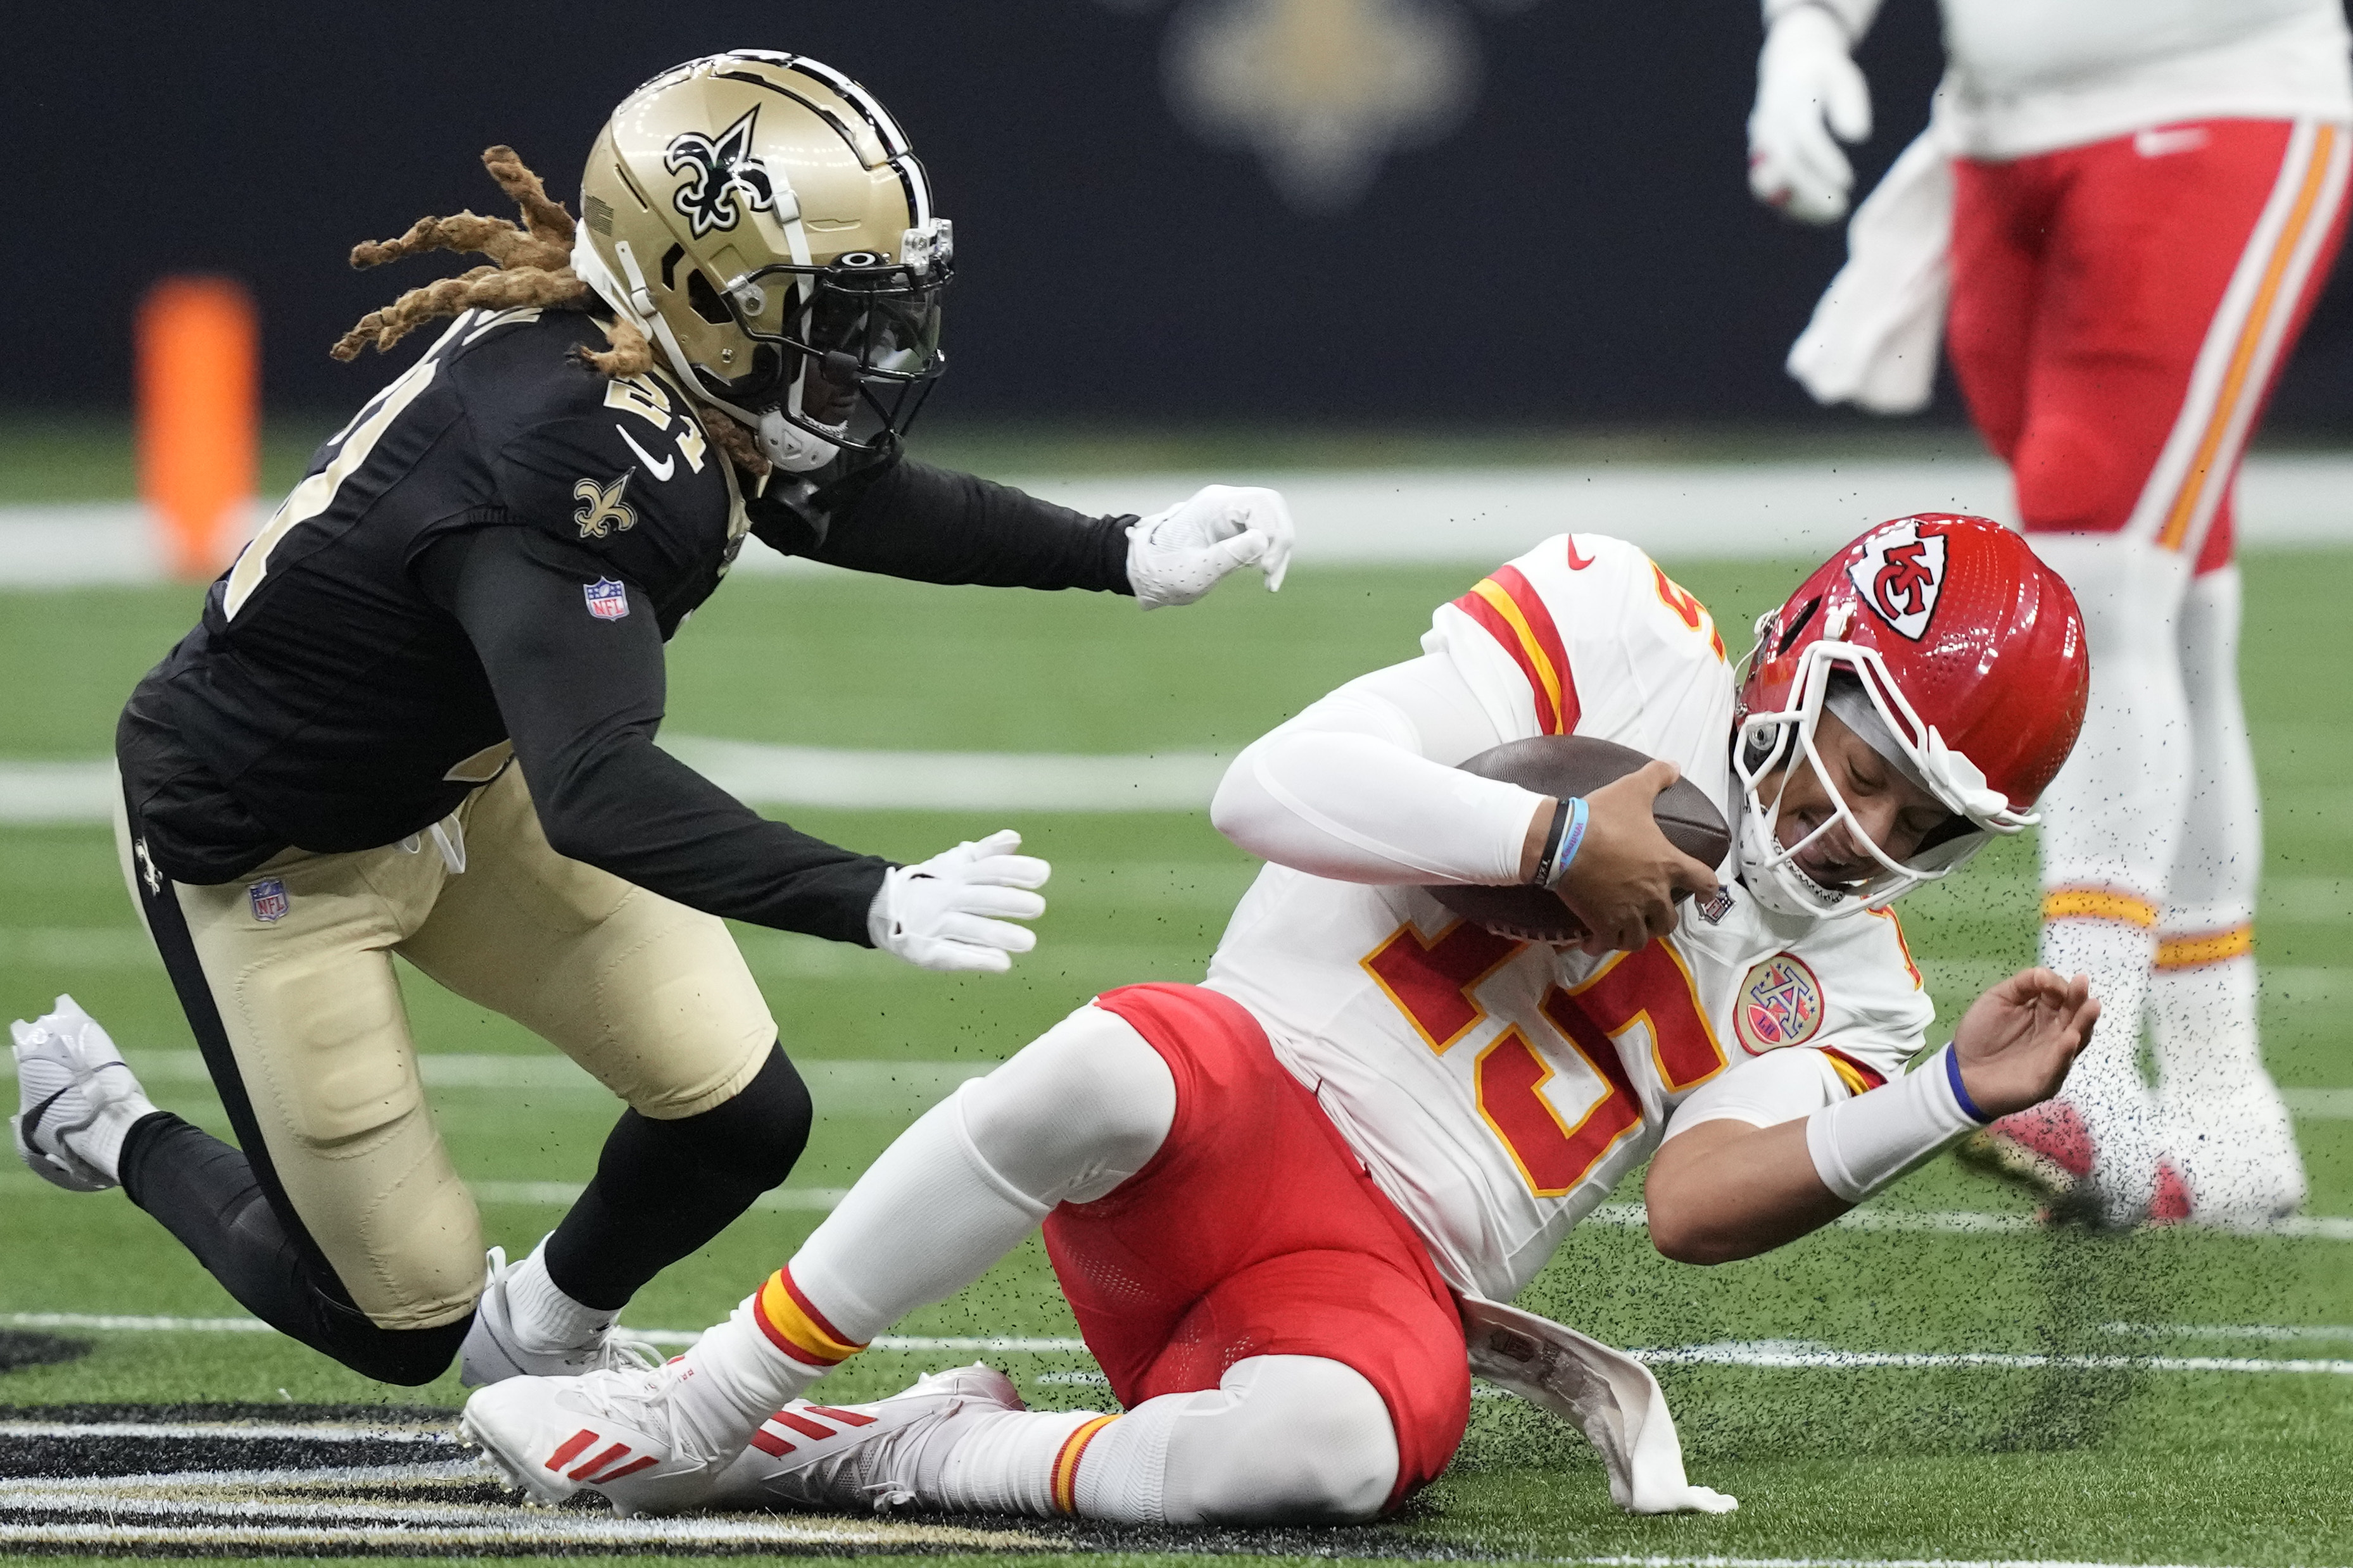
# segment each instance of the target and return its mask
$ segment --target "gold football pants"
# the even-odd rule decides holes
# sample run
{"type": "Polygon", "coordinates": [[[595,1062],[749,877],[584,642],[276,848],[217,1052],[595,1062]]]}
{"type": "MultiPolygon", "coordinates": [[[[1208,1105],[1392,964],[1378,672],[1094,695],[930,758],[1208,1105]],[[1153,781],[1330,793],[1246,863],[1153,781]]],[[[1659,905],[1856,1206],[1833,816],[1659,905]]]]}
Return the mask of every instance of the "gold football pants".
{"type": "MultiPolygon", "coordinates": [[[[729,1100],[761,1069],[778,1030],[724,923],[553,851],[543,834],[519,768],[510,765],[433,832],[383,848],[335,855],[289,849],[233,884],[169,884],[239,1081],[223,1084],[248,1153],[263,1152],[286,1201],[363,1313],[383,1330],[431,1329],[469,1313],[483,1283],[483,1251],[478,1214],[433,1124],[392,959],[396,953],[457,994],[523,1025],[564,1052],[639,1113],[660,1121],[692,1116],[729,1100]]],[[[135,855],[127,817],[118,809],[118,846],[135,905],[152,868],[135,855]]],[[[201,1030],[177,934],[157,929],[158,943],[201,1030]]]]}

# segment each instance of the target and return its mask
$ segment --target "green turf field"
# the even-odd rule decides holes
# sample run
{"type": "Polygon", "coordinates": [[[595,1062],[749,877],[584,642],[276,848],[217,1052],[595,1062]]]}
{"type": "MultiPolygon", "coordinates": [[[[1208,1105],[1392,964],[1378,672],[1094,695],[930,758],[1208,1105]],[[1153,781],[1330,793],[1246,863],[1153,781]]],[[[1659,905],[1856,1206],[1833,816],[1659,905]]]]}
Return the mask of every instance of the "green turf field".
{"type": "MultiPolygon", "coordinates": [[[[2301,1563],[2353,1563],[2353,1241],[2159,1233],[2118,1239],[2036,1231],[1831,1230],[1761,1259],[1705,1271],[1662,1262],[1636,1228],[1585,1226],[1530,1292],[1529,1304],[1624,1346],[1683,1347],[1774,1341],[1853,1352],[2000,1352],[2078,1359],[2038,1365],[1661,1366],[1695,1479],[1741,1496],[1736,1515],[1641,1521],[1619,1514],[1582,1440],[1505,1399],[1482,1400],[1457,1467],[1400,1521],[1345,1548],[1596,1556],[2301,1563]],[[2135,1356],[2335,1362],[2335,1371],[2177,1371],[2135,1356]]],[[[674,645],[670,723],[683,733],[846,747],[1088,752],[1234,748],[1343,678],[1412,653],[1431,604],[1460,592],[1478,570],[1299,571],[1279,598],[1236,583],[1195,609],[1141,616],[1128,601],[940,589],[826,575],[734,581],[674,645]]],[[[1195,977],[1251,866],[1196,816],[803,813],[801,826],[905,858],[1010,824],[1057,867],[1039,948],[1012,976],[954,980],[801,939],[746,931],[745,950],[802,1061],[987,1062],[1004,1057],[1094,989],[1134,979],[1195,977]]],[[[2353,700],[2336,673],[2353,554],[2263,555],[2249,562],[2247,684],[2267,794],[2266,1041],[2282,1082],[2307,1089],[2353,1087],[2344,1012],[2353,999],[2353,700]]],[[[33,1016],[67,989],[107,1022],[134,1058],[191,1043],[121,889],[102,829],[0,829],[0,1016],[33,1016]]],[[[191,590],[0,595],[0,758],[101,756],[121,693],[193,615],[191,590]]],[[[120,1196],[59,1194],[10,1165],[0,1175],[0,1310],[220,1318],[235,1308],[171,1240],[120,1196]]],[[[99,1331],[88,1360],[0,1374],[0,1402],[459,1402],[454,1377],[418,1391],[387,1391],[268,1334],[99,1331]]],[[[616,1106],[557,1077],[530,1089],[441,1087],[433,1098],[461,1170],[507,1196],[484,1207],[491,1240],[527,1249],[560,1210],[512,1195],[525,1184],[582,1181],[616,1106]]],[[[2000,845],[1959,882],[1907,901],[1906,928],[1950,1018],[1971,988],[2032,954],[2032,852],[2000,845]]],[[[699,1328],[787,1254],[818,1209],[763,1208],[649,1289],[628,1316],[639,1327],[699,1328]]],[[[908,1322],[915,1335],[1068,1335],[1073,1331],[1034,1245],[964,1295],[908,1322]]],[[[911,1112],[872,1092],[828,1107],[788,1191],[845,1186],[911,1112]]],[[[526,1055],[543,1047],[409,975],[409,1008],[426,1051],[526,1055]]],[[[1676,566],[1731,634],[1794,581],[1787,564],[1676,566]]],[[[2302,1120],[2317,1215],[2353,1216],[2353,1120],[2302,1120]]],[[[1881,1202],[1883,1211],[2023,1213],[2020,1201],[1942,1163],[1881,1202]]],[[[948,1355],[874,1350],[822,1388],[835,1401],[883,1394],[948,1355]]],[[[1034,1403],[1088,1402],[1085,1357],[1061,1352],[1005,1358],[1034,1403]]],[[[200,1083],[169,1080],[156,1098],[219,1130],[218,1108],[200,1083]]]]}

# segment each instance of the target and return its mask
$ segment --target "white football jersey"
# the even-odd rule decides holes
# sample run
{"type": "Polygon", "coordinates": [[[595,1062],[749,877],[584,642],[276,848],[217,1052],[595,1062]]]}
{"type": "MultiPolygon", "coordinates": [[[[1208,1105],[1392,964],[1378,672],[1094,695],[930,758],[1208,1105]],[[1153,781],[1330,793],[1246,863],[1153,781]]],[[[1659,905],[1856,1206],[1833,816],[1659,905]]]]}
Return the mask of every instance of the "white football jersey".
{"type": "MultiPolygon", "coordinates": [[[[1242,900],[1210,964],[1207,984],[1251,1009],[1288,1068],[1309,1087],[1386,1193],[1416,1225],[1451,1283],[1491,1299],[1509,1301],[1542,1267],[1568,1229],[1656,1148],[1672,1110],[1701,1085],[1768,1051],[1793,1047],[1825,1053],[1829,1082],[1857,1093],[1896,1073],[1921,1047],[1934,1012],[1892,914],[1823,922],[1771,914],[1728,879],[1721,899],[1686,905],[1677,931],[1641,952],[1597,959],[1504,939],[1457,918],[1419,888],[1343,883],[1271,864],[1242,900]]],[[[1707,611],[1631,544],[1588,534],[1550,539],[1437,612],[1423,648],[1453,663],[1504,740],[1568,732],[1608,739],[1674,762],[1732,816],[1728,752],[1735,690],[1724,645],[1707,611]]]]}
{"type": "Polygon", "coordinates": [[[1973,156],[1999,159],[2024,156],[2180,121],[2229,118],[2343,120],[2353,115],[2353,78],[2341,0],[1941,0],[1948,65],[1942,107],[1959,151],[1973,156]]]}

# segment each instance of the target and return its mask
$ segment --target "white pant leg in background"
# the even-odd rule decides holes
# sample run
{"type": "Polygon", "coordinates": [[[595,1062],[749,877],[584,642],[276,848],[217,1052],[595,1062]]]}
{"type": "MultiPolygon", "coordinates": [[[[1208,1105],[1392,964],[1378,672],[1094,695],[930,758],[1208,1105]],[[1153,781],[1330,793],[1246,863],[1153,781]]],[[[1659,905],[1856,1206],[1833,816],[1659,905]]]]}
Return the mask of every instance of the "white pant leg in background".
{"type": "Polygon", "coordinates": [[[2253,920],[2263,858],[2260,796],[2237,673],[2242,595],[2239,570],[2233,565],[2198,575],[2187,589],[2177,630],[2190,736],[2191,775],[2183,830],[2160,921],[2149,1013],[2169,1151],[2189,1187],[2196,1219],[2220,1225],[2257,1223],[2295,1212],[2305,1197],[2305,1174],[2286,1108],[2263,1065],[2257,1016],[2257,972],[2253,948],[2253,920]]]}

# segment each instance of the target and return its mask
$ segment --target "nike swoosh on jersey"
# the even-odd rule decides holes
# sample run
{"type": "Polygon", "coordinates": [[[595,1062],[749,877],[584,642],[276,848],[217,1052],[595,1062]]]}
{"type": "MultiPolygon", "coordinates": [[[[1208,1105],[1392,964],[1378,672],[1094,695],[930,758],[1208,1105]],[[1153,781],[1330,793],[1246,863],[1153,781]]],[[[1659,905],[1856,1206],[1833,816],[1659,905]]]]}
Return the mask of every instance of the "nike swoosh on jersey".
{"type": "Polygon", "coordinates": [[[2133,141],[2135,151],[2142,158],[2152,159],[2203,148],[2211,139],[2206,128],[2193,126],[2169,129],[2150,128],[2136,132],[2133,141]]]}
{"type": "Polygon", "coordinates": [[[676,460],[676,456],[657,461],[639,446],[627,429],[617,423],[615,426],[617,432],[657,481],[666,481],[673,475],[676,460]]]}

